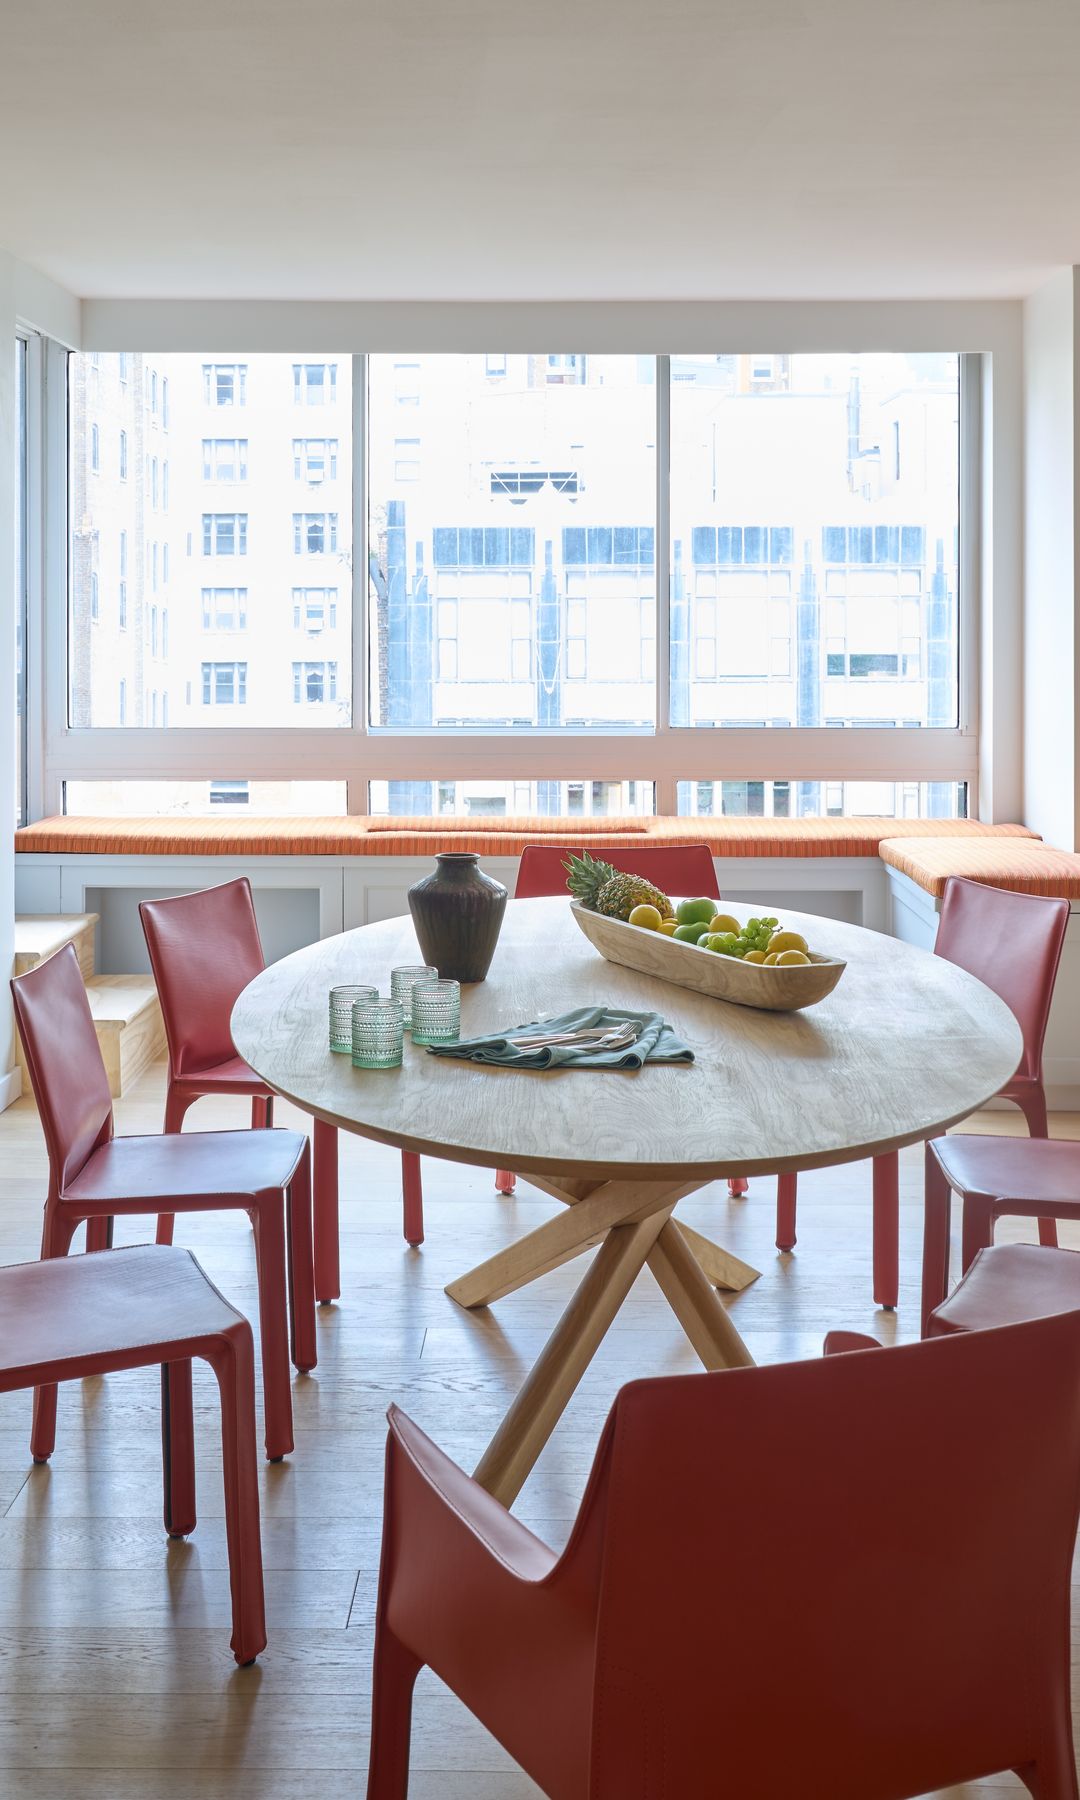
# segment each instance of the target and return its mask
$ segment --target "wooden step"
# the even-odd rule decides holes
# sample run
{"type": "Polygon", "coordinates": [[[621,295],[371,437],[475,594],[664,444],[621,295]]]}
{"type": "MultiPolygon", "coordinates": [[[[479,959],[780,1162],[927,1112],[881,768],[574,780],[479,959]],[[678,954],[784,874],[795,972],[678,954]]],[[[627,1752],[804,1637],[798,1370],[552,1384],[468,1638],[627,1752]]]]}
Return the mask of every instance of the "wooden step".
{"type": "Polygon", "coordinates": [[[85,985],[113,1097],[120,1097],[149,1065],[165,1054],[166,1040],[160,1005],[152,976],[148,974],[92,975],[85,985]]]}
{"type": "Polygon", "coordinates": [[[16,975],[24,973],[49,957],[69,942],[74,944],[85,981],[95,973],[95,929],[100,916],[95,913],[81,915],[31,915],[17,916],[15,922],[15,950],[14,971],[16,975]]]}

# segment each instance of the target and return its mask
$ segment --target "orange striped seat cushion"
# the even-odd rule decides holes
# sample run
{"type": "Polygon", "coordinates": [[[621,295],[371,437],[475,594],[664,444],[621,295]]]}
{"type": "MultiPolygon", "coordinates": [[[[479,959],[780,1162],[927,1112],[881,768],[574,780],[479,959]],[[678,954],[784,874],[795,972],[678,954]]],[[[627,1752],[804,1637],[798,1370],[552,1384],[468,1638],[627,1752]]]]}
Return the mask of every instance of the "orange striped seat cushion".
{"type": "Polygon", "coordinates": [[[631,848],[640,843],[707,843],[715,857],[874,857],[882,840],[909,836],[955,840],[988,837],[1034,840],[1034,835],[1021,825],[984,825],[976,821],[813,818],[794,819],[688,818],[561,820],[510,817],[500,819],[372,818],[356,816],[232,817],[226,819],[199,817],[52,817],[22,828],[16,834],[16,850],[21,853],[133,856],[383,856],[432,855],[441,847],[493,855],[518,855],[526,843],[547,838],[568,839],[594,849],[631,848]]]}
{"type": "Polygon", "coordinates": [[[879,851],[882,859],[936,898],[940,896],[950,876],[961,876],[993,887],[1044,897],[1080,900],[1080,855],[1048,847],[1040,840],[1004,842],[1000,839],[955,841],[913,838],[884,840],[879,851]]]}

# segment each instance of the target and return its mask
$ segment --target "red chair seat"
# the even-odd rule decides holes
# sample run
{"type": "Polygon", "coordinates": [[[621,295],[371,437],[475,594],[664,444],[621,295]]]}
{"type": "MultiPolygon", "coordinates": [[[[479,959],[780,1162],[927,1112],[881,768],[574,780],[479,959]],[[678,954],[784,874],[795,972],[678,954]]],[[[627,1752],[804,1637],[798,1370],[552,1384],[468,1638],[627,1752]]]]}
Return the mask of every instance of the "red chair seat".
{"type": "Polygon", "coordinates": [[[242,1057],[235,1056],[221,1063],[196,1070],[188,1070],[175,1079],[175,1084],[181,1088],[188,1086],[198,1089],[199,1096],[211,1092],[272,1097],[273,1092],[242,1057]]]}
{"type": "Polygon", "coordinates": [[[1001,1196],[1041,1203],[1069,1202],[1080,1199],[1080,1142],[1039,1138],[1023,1138],[959,1133],[934,1140],[931,1147],[952,1189],[961,1194],[970,1193],[1001,1196]]]}
{"type": "Polygon", "coordinates": [[[216,1290],[189,1251],[155,1246],[138,1246],[110,1253],[0,1268],[0,1393],[68,1380],[155,1365],[161,1365],[165,1527],[170,1536],[187,1536],[195,1527],[195,1476],[191,1360],[198,1356],[210,1363],[220,1388],[225,1509],[233,1617],[232,1649],[238,1663],[251,1663],[266,1644],[255,1441],[254,1358],[250,1325],[216,1290]]]}
{"type": "Polygon", "coordinates": [[[1080,1254],[1071,1251],[1031,1245],[1002,1245],[981,1250],[951,1296],[929,1318],[927,1336],[986,1330],[1080,1310],[1080,1254]]]}
{"type": "Polygon", "coordinates": [[[153,1210],[161,1200],[184,1200],[186,1209],[205,1199],[208,1208],[247,1207],[259,1193],[283,1189],[290,1184],[308,1145],[305,1134],[276,1129],[269,1131],[233,1131],[138,1137],[114,1137],[92,1154],[76,1178],[65,1187],[64,1202],[106,1202],[120,1212],[127,1207],[153,1210]]]}

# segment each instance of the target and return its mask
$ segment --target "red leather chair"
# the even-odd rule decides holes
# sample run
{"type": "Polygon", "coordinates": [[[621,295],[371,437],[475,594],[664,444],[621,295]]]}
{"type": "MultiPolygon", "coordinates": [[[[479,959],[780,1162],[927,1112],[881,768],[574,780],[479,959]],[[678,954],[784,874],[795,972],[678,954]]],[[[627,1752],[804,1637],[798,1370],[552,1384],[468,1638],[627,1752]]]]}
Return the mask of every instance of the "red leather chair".
{"type": "MultiPolygon", "coordinates": [[[[248,879],[242,877],[214,888],[172,898],[142,902],[139,909],[164,1020],[170,1055],[164,1129],[168,1133],[180,1131],[187,1110],[199,1097],[213,1093],[251,1096],[253,1127],[272,1123],[273,1092],[236,1052],[230,1031],[231,1012],[242,990],[266,967],[248,879]]],[[[316,1296],[321,1304],[340,1296],[337,1131],[332,1125],[314,1121],[314,1245],[316,1296]]],[[[420,1158],[413,1153],[402,1153],[405,1238],[416,1246],[424,1237],[420,1158]]],[[[158,1242],[172,1242],[172,1218],[165,1214],[159,1219],[158,1242]]]]}
{"type": "MultiPolygon", "coordinates": [[[[226,1525],[232,1599],[232,1648],[238,1664],[250,1665],[266,1646],[255,1430],[253,1342],[249,1323],[221,1296],[189,1251],[148,1245],[121,1249],[113,1253],[0,1268],[0,1392],[53,1386],[58,1382],[160,1364],[163,1414],[164,1524],[170,1538],[185,1537],[196,1528],[191,1359],[199,1356],[211,1365],[220,1390],[226,1525]]],[[[34,1459],[47,1461],[48,1449],[34,1459]]]]}
{"type": "Polygon", "coordinates": [[[981,1331],[1080,1310],[1080,1254],[1073,1251],[1022,1244],[1015,1244],[979,1249],[954,1292],[928,1316],[923,1334],[931,1337],[966,1332],[981,1331]]]}
{"type": "MultiPolygon", "coordinates": [[[[306,1135],[278,1130],[116,1137],[109,1087],[75,950],[69,945],[11,982],[16,1018],[45,1136],[51,1168],[42,1239],[42,1258],[65,1256],[79,1223],[87,1221],[87,1249],[105,1250],[110,1243],[113,1216],[155,1214],[166,1203],[170,1211],[246,1210],[254,1226],[259,1289],[267,1457],[276,1462],[293,1448],[289,1357],[302,1372],[317,1363],[311,1236],[310,1153],[306,1135]]],[[[32,1444],[34,1457],[48,1457],[55,1443],[56,1387],[42,1386],[36,1392],[32,1444]]]]}
{"type": "MultiPolygon", "coordinates": [[[[660,846],[645,844],[639,849],[614,849],[571,843],[560,845],[538,844],[526,845],[521,853],[514,897],[520,899],[556,896],[567,893],[566,861],[571,853],[579,853],[583,847],[621,871],[635,873],[667,893],[687,897],[721,898],[711,851],[706,844],[660,846]]],[[[514,1191],[516,1178],[512,1171],[496,1170],[496,1190],[508,1195],[514,1191]]],[[[741,1179],[730,1181],[731,1193],[745,1194],[749,1183],[741,1179]]]]}
{"type": "Polygon", "coordinates": [[[419,1668],[430,1665],[552,1800],[698,1800],[721,1792],[746,1800],[801,1794],[839,1800],[902,1800],[1013,1768],[1041,1800],[1076,1800],[1068,1682],[1070,1571],[1080,1505],[1080,1314],[798,1364],[635,1382],[617,1396],[566,1551],[558,1556],[458,1468],[402,1413],[391,1409],[376,1637],[369,1800],[405,1800],[412,1692],[419,1668]],[[961,1553],[942,1521],[959,1521],[961,1553]],[[788,1547],[778,1580],[775,1544],[788,1547]]]}
{"type": "MultiPolygon", "coordinates": [[[[1047,1111],[1042,1076],[1042,1051],[1053,991],[1070,910],[1068,902],[1017,894],[956,877],[946,883],[934,952],[973,974],[1006,1001],[1022,1028],[1024,1048],[1020,1066],[999,1097],[1012,1101],[1024,1111],[1032,1137],[1047,1136],[1047,1111]]],[[[873,1159],[874,1297],[877,1304],[894,1309],[898,1299],[899,1261],[899,1159],[895,1151],[873,1159]]],[[[797,1175],[789,1174],[778,1177],[777,1248],[786,1251],[796,1246],[797,1175]]],[[[932,1211],[937,1230],[941,1191],[928,1180],[928,1221],[932,1211]]],[[[939,1259],[941,1250],[935,1237],[931,1254],[939,1259]]],[[[1057,1241],[1051,1226],[1045,1241],[1057,1241]]],[[[948,1144],[972,1141],[949,1138],[948,1144]]]]}
{"type": "Polygon", "coordinates": [[[1056,1220],[1080,1219],[1080,1141],[1022,1138],[958,1133],[931,1141],[926,1147],[926,1206],[924,1228],[922,1295],[923,1329],[948,1292],[952,1192],[959,1193],[962,1203],[962,1269],[967,1272],[979,1252],[992,1244],[996,1219],[1005,1215],[1037,1218],[1041,1243],[1056,1244],[1056,1220]]]}

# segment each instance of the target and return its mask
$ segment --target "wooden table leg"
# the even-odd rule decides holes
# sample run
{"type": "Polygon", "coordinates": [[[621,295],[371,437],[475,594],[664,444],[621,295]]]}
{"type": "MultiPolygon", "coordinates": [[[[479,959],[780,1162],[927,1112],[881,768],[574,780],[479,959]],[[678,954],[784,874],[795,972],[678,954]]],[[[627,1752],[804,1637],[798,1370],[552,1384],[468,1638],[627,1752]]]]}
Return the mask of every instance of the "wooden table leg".
{"type": "Polygon", "coordinates": [[[759,1278],[761,1273],[680,1220],[673,1228],[681,1234],[712,1286],[731,1292],[740,1292],[759,1278]]]}
{"type": "Polygon", "coordinates": [[[627,1295],[670,1215],[670,1207],[662,1207],[647,1218],[611,1230],[476,1469],[474,1478],[504,1505],[509,1506],[519,1492],[627,1295]]]}
{"type": "Polygon", "coordinates": [[[549,1221],[447,1286],[445,1292],[460,1305],[469,1308],[488,1305],[553,1270],[603,1241],[611,1228],[666,1201],[671,1204],[694,1190],[695,1183],[673,1188],[669,1182],[644,1183],[624,1180],[598,1183],[590,1193],[568,1205],[566,1212],[549,1221]]]}
{"type": "Polygon", "coordinates": [[[648,1265],[697,1353],[708,1370],[753,1366],[753,1359],[687,1241],[682,1229],[670,1220],[658,1235],[648,1254],[648,1265]]]}

